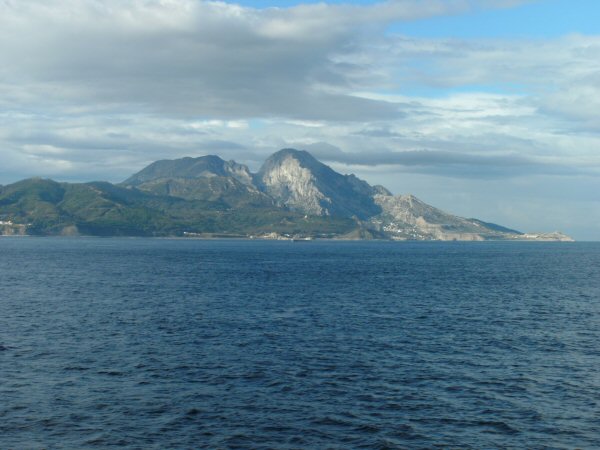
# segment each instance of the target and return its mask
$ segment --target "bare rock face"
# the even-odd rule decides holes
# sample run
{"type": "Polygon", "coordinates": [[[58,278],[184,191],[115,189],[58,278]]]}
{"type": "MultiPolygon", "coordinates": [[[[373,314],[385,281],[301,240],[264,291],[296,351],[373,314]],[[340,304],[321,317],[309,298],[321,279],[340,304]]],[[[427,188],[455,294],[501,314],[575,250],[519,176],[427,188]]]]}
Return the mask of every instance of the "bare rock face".
{"type": "Polygon", "coordinates": [[[446,213],[421,201],[413,195],[401,195],[395,196],[376,194],[374,198],[376,203],[383,209],[381,214],[371,219],[371,224],[392,239],[401,240],[448,240],[477,241],[491,239],[514,239],[522,234],[517,231],[485,223],[475,219],[467,219],[446,213]]]}
{"type": "Polygon", "coordinates": [[[525,240],[544,241],[549,242],[572,242],[575,240],[567,235],[563,233],[556,231],[557,232],[541,233],[526,233],[521,236],[520,235],[520,239],[525,240]]]}
{"type": "Polygon", "coordinates": [[[276,200],[279,205],[310,214],[317,215],[329,215],[332,201],[322,193],[317,186],[317,179],[310,169],[302,165],[300,159],[290,152],[286,152],[277,158],[270,158],[258,175],[258,182],[265,192],[276,200]]]}
{"type": "Polygon", "coordinates": [[[332,215],[364,219],[381,212],[380,208],[375,204],[373,196],[378,190],[353,175],[341,175],[312,157],[308,152],[291,149],[285,149],[276,153],[267,159],[255,178],[257,186],[276,201],[277,205],[307,214],[318,215],[332,215]]]}

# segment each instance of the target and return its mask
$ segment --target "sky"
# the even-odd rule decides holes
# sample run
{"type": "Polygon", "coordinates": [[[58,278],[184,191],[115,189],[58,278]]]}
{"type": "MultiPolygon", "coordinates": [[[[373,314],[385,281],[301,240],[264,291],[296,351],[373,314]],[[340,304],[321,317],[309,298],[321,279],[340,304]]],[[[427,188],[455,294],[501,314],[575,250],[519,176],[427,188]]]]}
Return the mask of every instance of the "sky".
{"type": "Polygon", "coordinates": [[[73,182],[99,180],[119,182],[154,160],[213,154],[245,164],[255,171],[269,154],[286,147],[306,150],[339,172],[356,174],[371,184],[382,184],[396,194],[411,194],[436,207],[460,216],[473,217],[529,232],[561,230],[579,240],[600,240],[600,2],[589,0],[473,0],[297,1],[105,0],[0,0],[0,185],[35,176],[73,182]]]}

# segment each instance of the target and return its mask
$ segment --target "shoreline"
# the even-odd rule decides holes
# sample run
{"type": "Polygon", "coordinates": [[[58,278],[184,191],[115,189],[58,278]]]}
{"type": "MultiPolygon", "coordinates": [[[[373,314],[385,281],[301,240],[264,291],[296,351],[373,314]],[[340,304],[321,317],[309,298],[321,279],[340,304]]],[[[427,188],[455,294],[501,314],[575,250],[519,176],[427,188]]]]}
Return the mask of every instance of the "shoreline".
{"type": "Polygon", "coordinates": [[[5,238],[45,238],[88,239],[92,238],[97,239],[153,239],[176,240],[192,240],[215,241],[219,240],[234,241],[273,241],[292,242],[297,243],[301,242],[305,243],[317,241],[338,242],[389,242],[404,243],[427,242],[432,243],[436,242],[443,243],[464,243],[468,242],[473,243],[498,242],[524,242],[537,243],[541,242],[554,243],[596,242],[600,241],[577,241],[573,239],[566,240],[554,239],[534,239],[530,238],[516,239],[484,239],[480,240],[458,239],[387,239],[375,238],[371,239],[326,237],[296,238],[287,237],[277,238],[240,236],[236,235],[229,236],[221,234],[214,236],[179,236],[175,235],[171,236],[115,235],[18,235],[0,234],[0,239],[5,238]]]}

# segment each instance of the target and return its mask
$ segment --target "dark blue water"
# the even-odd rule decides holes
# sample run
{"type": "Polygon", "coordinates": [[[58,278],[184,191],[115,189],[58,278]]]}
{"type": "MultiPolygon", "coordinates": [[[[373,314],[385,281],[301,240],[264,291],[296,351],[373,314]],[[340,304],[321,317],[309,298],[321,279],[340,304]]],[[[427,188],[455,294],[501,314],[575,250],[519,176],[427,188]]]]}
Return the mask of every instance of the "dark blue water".
{"type": "Polygon", "coordinates": [[[0,238],[0,449],[9,448],[363,448],[600,448],[600,244],[490,243],[375,243],[212,241],[132,239],[0,238]]]}

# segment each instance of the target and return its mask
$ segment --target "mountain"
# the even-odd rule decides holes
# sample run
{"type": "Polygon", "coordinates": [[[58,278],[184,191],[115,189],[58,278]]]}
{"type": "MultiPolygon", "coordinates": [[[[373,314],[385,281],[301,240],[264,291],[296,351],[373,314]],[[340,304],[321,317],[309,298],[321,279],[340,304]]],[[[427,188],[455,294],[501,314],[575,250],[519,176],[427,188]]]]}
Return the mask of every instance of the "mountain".
{"type": "Polygon", "coordinates": [[[307,214],[333,216],[356,217],[360,219],[365,219],[382,212],[381,208],[374,202],[374,196],[381,190],[373,187],[353,175],[342,175],[317,160],[307,152],[290,149],[284,149],[269,157],[265,162],[255,177],[258,187],[275,200],[276,204],[307,214]]]}
{"type": "Polygon", "coordinates": [[[273,206],[273,200],[254,186],[253,177],[247,166],[230,161],[225,161],[217,156],[209,155],[196,158],[188,157],[176,160],[162,160],[153,163],[123,182],[123,186],[132,187],[159,195],[171,196],[191,200],[220,201],[231,207],[237,208],[246,206],[255,207],[266,207],[273,206]]]}
{"type": "Polygon", "coordinates": [[[323,237],[333,237],[340,233],[350,232],[355,225],[354,221],[344,218],[306,217],[302,214],[273,207],[254,207],[232,208],[224,202],[182,198],[173,196],[159,195],[132,187],[115,185],[105,182],[77,183],[61,183],[51,180],[35,178],[25,180],[0,188],[0,234],[124,236],[173,236],[198,235],[232,237],[246,237],[251,234],[304,235],[323,237]]]}
{"type": "Polygon", "coordinates": [[[219,209],[222,205],[205,202],[186,202],[177,198],[159,197],[136,190],[127,189],[104,182],[82,183],[59,183],[52,180],[34,178],[21,181],[12,185],[6,186],[0,190],[0,214],[15,223],[27,224],[29,234],[78,234],[103,235],[151,235],[173,230],[177,228],[178,210],[185,211],[195,210],[202,211],[206,216],[219,209]]]}
{"type": "Polygon", "coordinates": [[[393,195],[382,186],[372,186],[353,175],[341,175],[305,151],[285,149],[270,156],[255,175],[246,166],[214,156],[156,161],[118,185],[105,182],[77,183],[64,183],[38,178],[27,179],[7,186],[0,186],[0,234],[74,235],[190,236],[237,237],[260,236],[273,238],[292,237],[310,237],[354,239],[433,240],[571,240],[567,236],[557,233],[527,234],[476,219],[458,217],[435,208],[410,195],[393,195]]]}
{"type": "Polygon", "coordinates": [[[382,213],[371,219],[373,227],[385,233],[393,239],[440,240],[472,240],[505,239],[509,236],[517,237],[523,234],[521,232],[474,219],[467,219],[446,213],[423,202],[412,195],[401,195],[397,196],[385,195],[375,195],[375,201],[382,209],[382,213]]]}
{"type": "Polygon", "coordinates": [[[192,179],[217,177],[231,177],[244,184],[248,185],[252,185],[252,176],[247,166],[230,161],[228,162],[217,156],[210,155],[195,158],[187,157],[175,160],[162,160],[154,162],[140,171],[125,180],[123,184],[133,186],[140,186],[147,182],[164,179],[192,179]]]}

